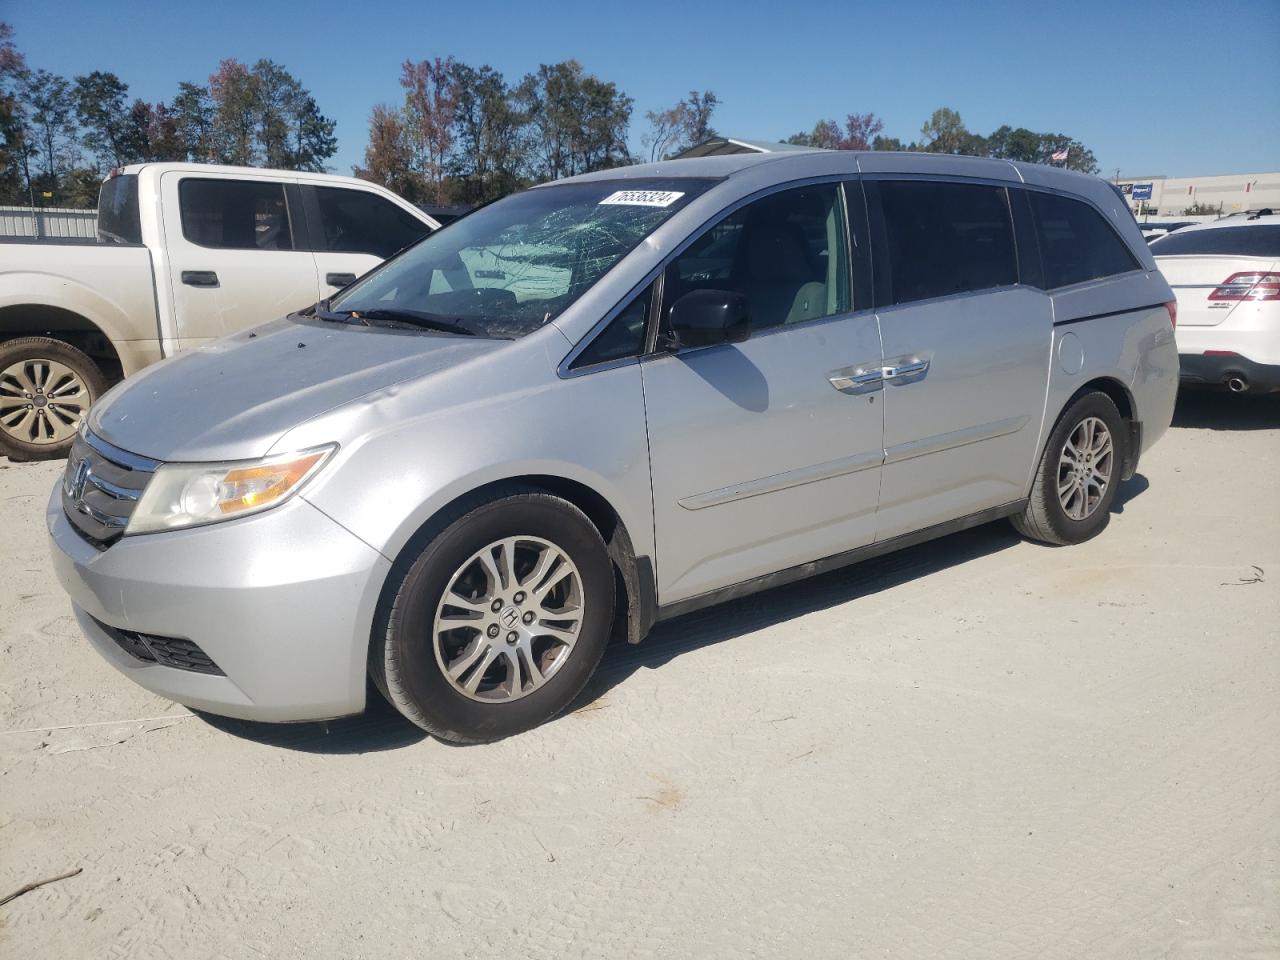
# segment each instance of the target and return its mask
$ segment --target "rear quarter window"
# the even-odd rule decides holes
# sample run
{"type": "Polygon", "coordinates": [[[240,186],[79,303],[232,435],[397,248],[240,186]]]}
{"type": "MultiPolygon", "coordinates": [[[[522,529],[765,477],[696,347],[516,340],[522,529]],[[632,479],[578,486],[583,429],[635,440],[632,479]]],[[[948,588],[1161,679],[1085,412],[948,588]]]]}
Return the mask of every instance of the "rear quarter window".
{"type": "Polygon", "coordinates": [[[1215,256],[1243,256],[1275,259],[1280,258],[1280,224],[1255,224],[1171,233],[1149,244],[1152,255],[1157,257],[1186,255],[1215,256]]]}
{"type": "Polygon", "coordinates": [[[1054,194],[1031,192],[1030,198],[1044,270],[1046,287],[1051,289],[1125,273],[1138,269],[1140,265],[1132,253],[1115,231],[1093,207],[1081,201],[1054,194]]]}
{"type": "Polygon", "coordinates": [[[100,191],[97,230],[99,240],[105,243],[128,244],[138,244],[142,243],[136,175],[130,174],[114,177],[104,182],[100,191]]]}

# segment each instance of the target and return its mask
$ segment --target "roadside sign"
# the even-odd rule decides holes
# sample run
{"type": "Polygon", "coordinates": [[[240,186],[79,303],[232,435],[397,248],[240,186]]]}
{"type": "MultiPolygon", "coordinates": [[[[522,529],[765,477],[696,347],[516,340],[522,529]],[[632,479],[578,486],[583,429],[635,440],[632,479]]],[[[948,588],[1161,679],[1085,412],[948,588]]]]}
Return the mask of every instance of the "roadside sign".
{"type": "Polygon", "coordinates": [[[1153,183],[1145,183],[1143,184],[1134,184],[1132,191],[1132,199],[1137,200],[1150,200],[1152,197],[1153,183]]]}

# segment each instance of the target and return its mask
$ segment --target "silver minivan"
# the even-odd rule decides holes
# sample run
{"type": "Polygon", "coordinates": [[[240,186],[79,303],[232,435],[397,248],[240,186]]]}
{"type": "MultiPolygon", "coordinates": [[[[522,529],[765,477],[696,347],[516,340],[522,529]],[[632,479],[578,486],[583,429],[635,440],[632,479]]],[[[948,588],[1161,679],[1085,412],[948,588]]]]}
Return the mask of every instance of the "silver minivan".
{"type": "Polygon", "coordinates": [[[442,739],[477,743],[517,733],[556,715],[586,684],[612,636],[638,643],[656,621],[1005,516],[1026,536],[1050,544],[1079,543],[1105,528],[1117,487],[1170,424],[1178,378],[1173,299],[1121,197],[1104,181],[1041,166],[960,157],[816,151],[690,159],[604,171],[527,190],[476,211],[383,264],[327,302],[152,367],[106,394],[89,413],[46,512],[55,564],[85,634],[106,659],[147,689],[209,713],[278,722],[330,718],[364,709],[368,677],[406,717],[442,739]]]}

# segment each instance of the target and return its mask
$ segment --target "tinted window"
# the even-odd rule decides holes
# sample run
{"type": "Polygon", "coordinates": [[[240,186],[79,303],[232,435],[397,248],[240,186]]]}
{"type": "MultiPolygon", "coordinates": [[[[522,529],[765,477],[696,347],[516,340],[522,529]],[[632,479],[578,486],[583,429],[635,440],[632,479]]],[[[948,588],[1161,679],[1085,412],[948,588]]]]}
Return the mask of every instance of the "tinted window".
{"type": "Polygon", "coordinates": [[[669,265],[665,276],[664,305],[667,310],[683,295],[703,288],[742,293],[749,300],[752,330],[816,319],[850,311],[848,261],[842,205],[838,185],[824,184],[777,193],[742,207],[703,234],[669,265]]]}
{"type": "Polygon", "coordinates": [[[712,186],[715,181],[689,178],[633,178],[554,184],[514,194],[472,212],[378,268],[333,298],[332,311],[417,313],[461,324],[477,334],[493,337],[520,337],[539,329],[585,293],[642,240],[695,197],[712,186]]]}
{"type": "Polygon", "coordinates": [[[1097,211],[1086,203],[1057,195],[1032,191],[1030,195],[1044,270],[1046,287],[1051,289],[1085,281],[1124,273],[1138,268],[1138,263],[1122,240],[1097,211]]]}
{"type": "Polygon", "coordinates": [[[326,248],[332,252],[366,253],[384,258],[416,241],[431,231],[427,225],[386,199],[365,191],[326,187],[316,187],[326,248]]]}
{"type": "Polygon", "coordinates": [[[1205,229],[1171,233],[1152,242],[1149,246],[1153,256],[1202,255],[1247,256],[1270,258],[1280,258],[1280,225],[1259,224],[1205,229]]]}
{"type": "Polygon", "coordinates": [[[898,181],[879,184],[890,263],[891,303],[904,303],[1017,283],[1017,262],[1005,189],[991,186],[920,181],[898,181]]]}
{"type": "Polygon", "coordinates": [[[570,366],[574,369],[638,355],[643,351],[652,289],[651,285],[626,306],[573,362],[570,366]]]}
{"type": "Polygon", "coordinates": [[[142,242],[141,234],[136,175],[121,175],[107,180],[102,186],[100,192],[97,231],[99,239],[108,243],[137,244],[142,242]]]}
{"type": "Polygon", "coordinates": [[[179,189],[180,209],[183,234],[188,241],[207,247],[238,249],[289,250],[293,247],[283,185],[278,183],[205,179],[183,179],[179,189]]]}

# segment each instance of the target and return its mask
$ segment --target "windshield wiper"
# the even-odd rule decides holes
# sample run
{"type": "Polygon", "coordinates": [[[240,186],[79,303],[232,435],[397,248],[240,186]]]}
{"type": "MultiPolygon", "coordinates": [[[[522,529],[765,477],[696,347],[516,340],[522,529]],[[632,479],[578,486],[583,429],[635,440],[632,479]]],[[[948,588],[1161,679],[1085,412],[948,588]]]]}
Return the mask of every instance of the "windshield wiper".
{"type": "Polygon", "coordinates": [[[406,324],[422,328],[464,336],[477,336],[474,331],[460,324],[446,318],[422,312],[390,308],[376,308],[367,310],[342,311],[331,316],[366,321],[372,320],[406,324]]]}

